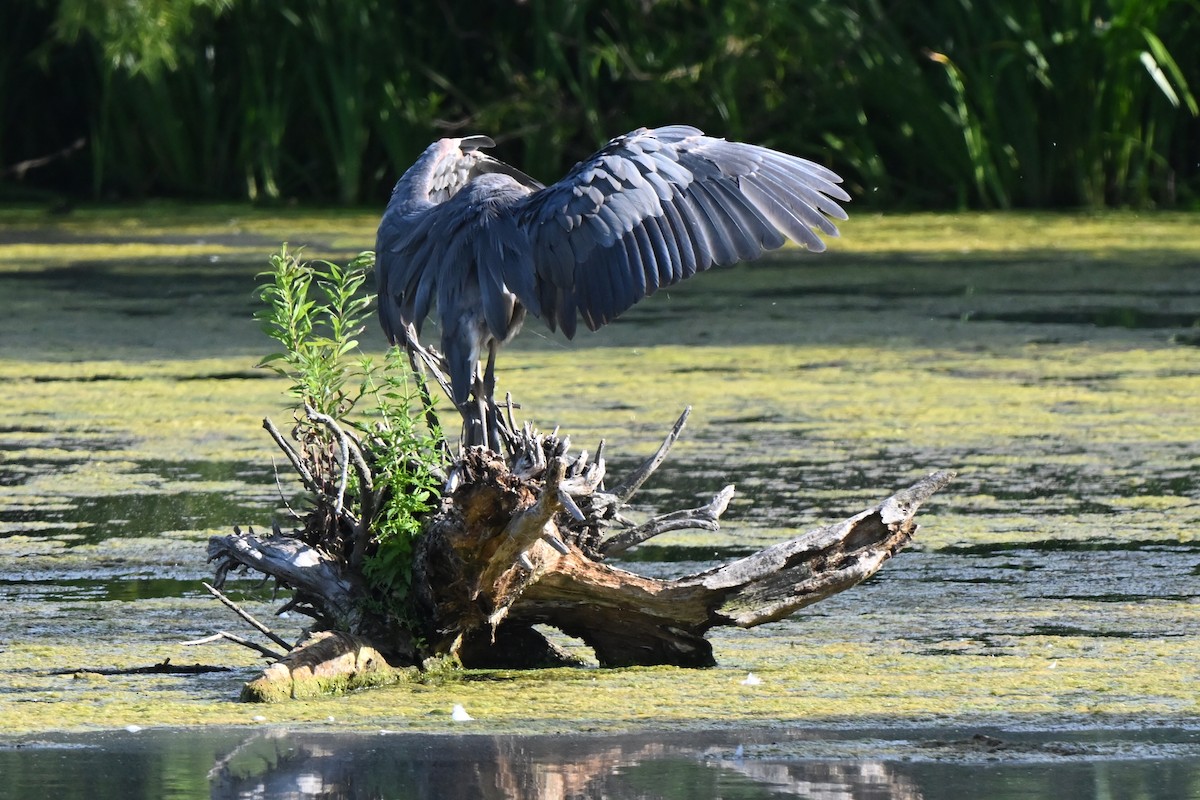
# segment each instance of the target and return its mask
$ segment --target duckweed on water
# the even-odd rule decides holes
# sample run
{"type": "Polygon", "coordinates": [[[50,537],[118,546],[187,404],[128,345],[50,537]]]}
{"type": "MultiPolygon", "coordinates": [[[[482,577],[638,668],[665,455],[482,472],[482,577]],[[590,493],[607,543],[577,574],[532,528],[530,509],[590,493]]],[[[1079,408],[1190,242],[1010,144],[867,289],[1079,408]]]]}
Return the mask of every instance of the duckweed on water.
{"type": "MultiPolygon", "coordinates": [[[[254,277],[281,240],[310,245],[309,255],[343,258],[372,245],[375,214],[281,215],[236,208],[167,208],[163,211],[87,210],[49,224],[35,212],[0,212],[0,278],[7,308],[0,321],[0,560],[0,714],[4,733],[86,727],[301,723],[432,731],[450,730],[449,709],[461,702],[475,718],[473,731],[555,731],[825,722],[1088,724],[1126,720],[1190,722],[1198,719],[1200,502],[1200,361],[1178,325],[1200,313],[1200,227],[1190,215],[937,215],[857,217],[824,257],[786,254],[664,290],[600,332],[569,343],[531,323],[500,361],[500,382],[542,426],[560,425],[589,450],[603,436],[616,474],[653,449],[684,404],[696,407],[684,437],[641,497],[640,515],[700,503],[730,481],[740,489],[720,532],[675,532],[654,540],[676,563],[625,563],[660,575],[704,568],[717,550],[756,548],[857,511],[933,468],[956,468],[960,478],[929,502],[915,545],[867,583],[775,625],[713,636],[720,668],[467,672],[448,680],[264,707],[230,703],[257,666],[255,654],[233,646],[181,647],[180,643],[238,623],[199,594],[205,538],[233,524],[266,525],[281,507],[263,415],[285,425],[281,382],[251,368],[266,346],[250,317],[254,277]],[[199,676],[99,676],[88,669],[145,666],[170,658],[173,664],[219,663],[238,670],[199,676]],[[1095,325],[1095,309],[1123,309],[1154,326],[1095,325]],[[764,679],[758,687],[740,684],[749,670],[764,679]]],[[[278,605],[262,590],[239,587],[246,604],[264,619],[278,605]]],[[[303,620],[272,622],[291,637],[303,620]]]]}

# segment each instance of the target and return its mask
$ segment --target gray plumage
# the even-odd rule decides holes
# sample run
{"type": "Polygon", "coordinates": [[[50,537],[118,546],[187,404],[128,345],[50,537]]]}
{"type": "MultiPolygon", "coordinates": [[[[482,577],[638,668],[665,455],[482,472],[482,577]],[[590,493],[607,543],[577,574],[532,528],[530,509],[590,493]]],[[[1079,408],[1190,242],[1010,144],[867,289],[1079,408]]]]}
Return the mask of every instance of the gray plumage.
{"type": "Polygon", "coordinates": [[[708,137],[694,127],[676,126],[637,130],[615,139],[550,187],[479,151],[494,144],[481,135],[432,143],[397,183],[378,230],[376,257],[380,322],[392,343],[403,341],[407,325],[419,334],[423,320],[436,304],[454,401],[466,420],[464,443],[498,446],[494,402],[494,360],[497,348],[517,333],[527,311],[572,338],[580,318],[592,331],[609,322],[646,296],[709,268],[757,258],[790,239],[814,252],[826,249],[819,235],[838,236],[831,219],[848,218],[835,200],[849,201],[836,174],[810,161],[757,146],[708,137]],[[478,362],[486,351],[489,365],[481,374],[478,362]]]}

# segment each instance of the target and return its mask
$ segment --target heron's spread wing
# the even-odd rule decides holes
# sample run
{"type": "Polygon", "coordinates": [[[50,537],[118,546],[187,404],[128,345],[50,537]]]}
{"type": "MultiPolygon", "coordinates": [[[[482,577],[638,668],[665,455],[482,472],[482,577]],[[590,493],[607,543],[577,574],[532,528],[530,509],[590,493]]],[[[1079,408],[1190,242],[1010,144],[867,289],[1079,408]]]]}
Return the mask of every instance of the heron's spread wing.
{"type": "MultiPolygon", "coordinates": [[[[476,220],[462,191],[480,176],[499,174],[508,177],[514,199],[542,187],[540,183],[514,168],[483,153],[478,148],[495,146],[486,136],[472,136],[457,140],[443,140],[430,146],[397,184],[377,231],[376,262],[380,318],[386,334],[393,343],[401,338],[404,327],[411,324],[419,330],[434,301],[447,295],[450,286],[439,289],[439,285],[455,280],[460,285],[474,256],[473,237],[476,220]]],[[[508,259],[497,262],[497,269],[510,272],[511,252],[508,259]]],[[[489,315],[489,322],[500,319],[499,302],[489,315]]],[[[482,288],[486,299],[495,297],[490,285],[482,288]]],[[[511,251],[509,231],[499,231],[511,251]]],[[[531,269],[526,280],[532,280],[531,269]]]]}
{"type": "Polygon", "coordinates": [[[536,303],[526,303],[553,328],[558,324],[569,338],[575,333],[577,313],[591,330],[607,323],[647,295],[708,268],[753,259],[791,239],[816,252],[826,248],[818,233],[835,237],[838,231],[828,217],[845,220],[847,215],[834,200],[849,201],[836,174],[812,162],[761,147],[708,137],[690,126],[672,126],[651,130],[641,129],[615,139],[594,156],[576,166],[564,179],[519,203],[517,220],[529,235],[535,267],[536,303]]]}

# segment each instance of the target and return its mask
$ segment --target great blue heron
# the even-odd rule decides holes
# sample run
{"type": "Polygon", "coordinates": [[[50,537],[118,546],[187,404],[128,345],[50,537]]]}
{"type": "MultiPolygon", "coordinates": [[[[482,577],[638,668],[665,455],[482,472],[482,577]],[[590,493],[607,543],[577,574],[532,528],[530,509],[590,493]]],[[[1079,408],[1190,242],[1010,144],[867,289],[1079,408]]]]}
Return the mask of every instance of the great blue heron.
{"type": "Polygon", "coordinates": [[[495,143],[485,135],[443,139],[430,145],[397,182],[379,228],[376,247],[379,315],[388,339],[396,345],[415,335],[435,302],[453,401],[465,419],[463,443],[498,447],[499,415],[494,399],[496,350],[518,332],[527,311],[572,338],[579,316],[594,331],[648,295],[706,269],[754,259],[790,239],[815,252],[826,248],[817,234],[838,235],[831,218],[848,218],[835,200],[849,201],[835,173],[810,161],[761,147],[709,137],[694,127],[675,125],[653,129],[640,129],[616,138],[549,187],[479,150],[495,143]],[[481,371],[479,361],[485,351],[488,365],[481,371]]]}

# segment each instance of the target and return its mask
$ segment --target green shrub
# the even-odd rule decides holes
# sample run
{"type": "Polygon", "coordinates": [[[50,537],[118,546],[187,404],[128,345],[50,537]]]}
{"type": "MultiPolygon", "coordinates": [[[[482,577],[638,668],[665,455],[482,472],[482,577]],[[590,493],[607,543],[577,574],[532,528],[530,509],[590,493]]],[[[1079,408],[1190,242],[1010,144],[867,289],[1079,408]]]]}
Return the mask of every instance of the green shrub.
{"type": "Polygon", "coordinates": [[[312,494],[312,506],[305,523],[304,538],[360,568],[374,591],[371,601],[377,610],[406,617],[414,545],[427,515],[437,507],[443,468],[441,430],[428,426],[429,409],[411,383],[410,368],[400,351],[391,348],[381,366],[359,350],[358,341],[373,298],[362,291],[374,254],[364,252],[343,267],[324,261],[304,262],[285,245],[273,256],[259,295],[265,306],[257,315],[265,332],[283,348],[265,357],[259,364],[287,380],[296,422],[293,434],[296,458],[312,494]]]}

